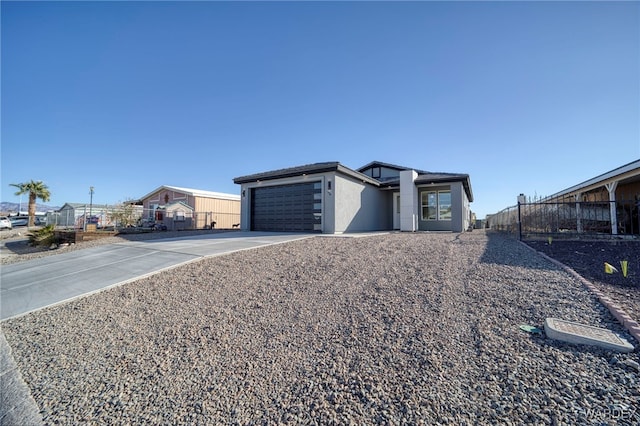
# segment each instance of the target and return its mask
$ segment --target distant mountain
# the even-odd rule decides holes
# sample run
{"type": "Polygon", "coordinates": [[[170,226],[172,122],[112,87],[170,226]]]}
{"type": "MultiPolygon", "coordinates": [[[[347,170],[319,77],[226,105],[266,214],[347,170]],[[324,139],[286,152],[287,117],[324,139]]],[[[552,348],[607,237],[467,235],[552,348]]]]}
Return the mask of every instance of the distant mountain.
{"type": "MultiPolygon", "coordinates": [[[[5,213],[10,212],[18,212],[20,205],[19,203],[4,202],[0,202],[0,211],[5,213]]],[[[43,213],[49,211],[57,210],[61,207],[56,206],[52,206],[41,204],[36,203],[36,212],[41,212],[43,213]]],[[[21,206],[21,212],[27,212],[28,208],[28,203],[24,202],[21,206]]]]}

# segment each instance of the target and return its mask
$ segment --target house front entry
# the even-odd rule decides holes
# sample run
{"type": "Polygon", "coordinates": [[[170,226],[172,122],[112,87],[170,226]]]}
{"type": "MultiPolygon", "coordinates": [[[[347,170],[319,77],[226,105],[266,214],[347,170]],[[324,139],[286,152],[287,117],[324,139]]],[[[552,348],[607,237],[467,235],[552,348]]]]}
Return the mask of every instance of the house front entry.
{"type": "Polygon", "coordinates": [[[395,230],[399,230],[401,226],[400,223],[400,194],[399,192],[395,192],[394,194],[393,192],[393,229],[395,230]]]}

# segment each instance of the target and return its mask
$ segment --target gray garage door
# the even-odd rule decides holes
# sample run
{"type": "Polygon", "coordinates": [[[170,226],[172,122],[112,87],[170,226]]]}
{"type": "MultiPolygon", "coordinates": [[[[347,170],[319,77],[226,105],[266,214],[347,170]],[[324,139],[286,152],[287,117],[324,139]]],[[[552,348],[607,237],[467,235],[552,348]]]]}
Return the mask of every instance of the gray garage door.
{"type": "Polygon", "coordinates": [[[251,229],[257,231],[284,231],[321,232],[322,211],[321,194],[322,186],[320,182],[305,183],[253,188],[251,194],[251,229]]]}

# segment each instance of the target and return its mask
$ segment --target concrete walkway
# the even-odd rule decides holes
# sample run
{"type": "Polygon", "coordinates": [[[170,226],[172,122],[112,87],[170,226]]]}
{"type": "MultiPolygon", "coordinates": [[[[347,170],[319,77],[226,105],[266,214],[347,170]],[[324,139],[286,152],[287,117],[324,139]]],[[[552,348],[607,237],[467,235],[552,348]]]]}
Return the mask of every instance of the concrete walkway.
{"type": "MultiPolygon", "coordinates": [[[[0,275],[0,320],[5,320],[119,285],[203,258],[306,238],[314,235],[309,234],[241,232],[235,232],[111,244],[47,257],[25,262],[3,266],[0,275]]],[[[38,408],[15,363],[4,334],[0,330],[0,425],[30,426],[43,424],[38,408]]]]}
{"type": "Polygon", "coordinates": [[[164,270],[207,257],[310,237],[311,234],[241,232],[200,235],[196,236],[110,244],[14,264],[3,266],[0,275],[0,320],[4,320],[67,301],[160,272],[164,270]]]}

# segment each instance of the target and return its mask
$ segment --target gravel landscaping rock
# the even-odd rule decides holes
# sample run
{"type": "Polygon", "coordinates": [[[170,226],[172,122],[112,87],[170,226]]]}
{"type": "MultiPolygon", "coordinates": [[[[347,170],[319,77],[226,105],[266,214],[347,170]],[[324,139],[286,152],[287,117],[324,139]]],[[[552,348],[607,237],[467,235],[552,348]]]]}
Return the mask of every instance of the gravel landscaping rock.
{"type": "Polygon", "coordinates": [[[547,241],[531,241],[526,243],[531,247],[559,261],[568,266],[592,283],[626,311],[634,319],[640,322],[640,241],[600,240],[588,241],[580,241],[552,240],[551,244],[547,241]],[[618,272],[611,274],[605,273],[604,265],[605,261],[617,268],[618,272]],[[628,265],[627,277],[623,276],[620,262],[627,259],[628,265]]]}
{"type": "Polygon", "coordinates": [[[571,345],[520,330],[522,324],[541,327],[548,316],[610,329],[638,345],[577,279],[516,241],[497,234],[474,232],[462,234],[436,233],[394,233],[363,238],[318,237],[206,259],[88,297],[3,322],[3,330],[46,424],[561,424],[637,424],[640,420],[639,353],[619,354],[595,347],[571,345]]]}

